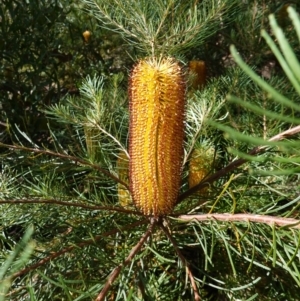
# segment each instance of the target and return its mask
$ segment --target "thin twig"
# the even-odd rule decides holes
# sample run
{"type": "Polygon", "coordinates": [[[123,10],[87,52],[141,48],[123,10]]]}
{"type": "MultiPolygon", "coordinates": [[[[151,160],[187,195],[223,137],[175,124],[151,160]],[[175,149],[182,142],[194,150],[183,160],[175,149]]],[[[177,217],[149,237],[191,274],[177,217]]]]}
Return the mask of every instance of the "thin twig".
{"type": "MultiPolygon", "coordinates": [[[[179,203],[189,196],[200,190],[206,186],[208,186],[215,181],[219,179],[240,166],[245,163],[249,161],[250,160],[244,159],[237,159],[222,169],[205,179],[200,182],[200,183],[189,189],[180,195],[177,200],[177,204],[179,203]]],[[[300,131],[300,125],[295,127],[278,134],[269,139],[268,141],[279,141],[292,136],[299,133],[300,131]]],[[[260,146],[252,149],[248,154],[249,155],[254,156],[265,151],[269,146],[260,146]]]]}
{"type": "Polygon", "coordinates": [[[142,247],[146,240],[151,234],[157,222],[157,221],[153,220],[149,226],[147,230],[143,235],[139,241],[132,249],[129,254],[127,258],[112,271],[104,286],[99,294],[96,299],[96,301],[103,301],[106,295],[113,283],[119,275],[123,267],[124,267],[129,264],[142,247]]]}
{"type": "Polygon", "coordinates": [[[115,229],[101,234],[96,236],[91,239],[82,242],[65,248],[46,257],[34,264],[15,273],[9,276],[10,279],[14,279],[35,269],[54,259],[58,258],[60,256],[71,251],[76,248],[81,248],[94,243],[100,240],[104,237],[106,237],[117,233],[120,232],[134,228],[141,225],[145,224],[149,220],[142,220],[123,227],[119,229],[115,229]]]}
{"type": "Polygon", "coordinates": [[[95,126],[106,135],[112,139],[121,149],[126,155],[128,159],[129,158],[129,154],[126,149],[121,143],[118,139],[116,139],[113,135],[106,131],[101,127],[97,124],[94,124],[94,126],[95,126]]]}
{"type": "Polygon", "coordinates": [[[222,214],[209,214],[187,215],[181,215],[175,218],[181,221],[187,221],[185,222],[196,221],[207,221],[214,220],[226,222],[250,222],[267,224],[272,226],[274,225],[282,227],[287,227],[296,229],[300,229],[300,220],[298,219],[278,217],[276,216],[261,215],[253,214],[232,214],[224,213],[222,214]]]}
{"type": "Polygon", "coordinates": [[[120,179],[105,169],[96,164],[94,164],[78,157],[60,153],[51,151],[50,150],[46,150],[35,148],[30,148],[18,145],[9,145],[1,143],[0,142],[0,146],[5,147],[11,149],[22,150],[35,153],[47,155],[69,160],[73,161],[82,165],[91,167],[99,171],[108,177],[114,180],[114,181],[123,185],[129,190],[129,188],[128,183],[125,182],[120,179]]]}
{"type": "Polygon", "coordinates": [[[142,213],[138,211],[125,209],[120,207],[112,206],[105,206],[89,205],[82,203],[69,202],[65,201],[61,201],[53,199],[40,199],[36,198],[38,199],[15,199],[17,200],[12,199],[0,200],[0,204],[46,204],[57,205],[62,206],[77,207],[83,208],[87,210],[103,210],[120,212],[128,214],[143,215],[142,213]]]}
{"type": "Polygon", "coordinates": [[[162,224],[164,223],[160,223],[160,226],[172,244],[178,256],[186,268],[189,279],[190,279],[192,288],[194,293],[194,297],[195,301],[201,301],[201,297],[200,297],[196,283],[193,275],[191,270],[189,262],[188,262],[181,252],[175,240],[169,232],[169,230],[162,224]]]}
{"type": "Polygon", "coordinates": [[[0,121],[0,125],[5,126],[3,127],[7,127],[10,126],[6,123],[0,121]]]}

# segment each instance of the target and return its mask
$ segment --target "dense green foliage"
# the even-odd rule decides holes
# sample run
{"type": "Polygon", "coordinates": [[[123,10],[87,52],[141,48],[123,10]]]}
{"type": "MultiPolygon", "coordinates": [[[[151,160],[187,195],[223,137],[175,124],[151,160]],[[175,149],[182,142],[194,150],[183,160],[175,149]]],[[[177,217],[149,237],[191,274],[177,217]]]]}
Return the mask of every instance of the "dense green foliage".
{"type": "Polygon", "coordinates": [[[172,55],[181,61],[187,73],[187,81],[191,82],[194,75],[188,75],[188,61],[203,59],[207,67],[207,84],[198,91],[189,87],[187,95],[185,154],[181,193],[173,214],[154,226],[154,230],[132,259],[125,263],[119,276],[106,294],[107,300],[298,300],[300,293],[300,234],[299,230],[300,148],[299,131],[290,132],[277,139],[277,135],[300,125],[300,71],[299,60],[300,22],[296,12],[300,10],[299,3],[269,0],[257,1],[206,0],[201,1],[67,0],[3,0],[0,4],[0,130],[0,300],[95,300],[114,269],[123,262],[149,228],[150,220],[139,213],[131,203],[124,207],[120,203],[118,193],[119,170],[117,163],[120,152],[127,152],[129,115],[127,90],[130,79],[129,71],[137,60],[148,55],[172,55]],[[213,163],[206,179],[211,187],[205,195],[188,189],[188,179],[191,154],[195,148],[213,149],[213,163]],[[248,217],[238,220],[217,221],[213,219],[183,221],[179,215],[194,215],[203,216],[208,213],[244,214],[248,217]],[[239,158],[245,161],[231,169],[225,169],[239,158]],[[93,34],[86,41],[81,34],[87,30],[93,34]],[[250,217],[261,216],[257,224],[250,217]],[[286,10],[289,4],[296,10],[286,10]],[[283,224],[290,219],[294,224],[283,224]],[[212,178],[219,170],[220,176],[212,178]],[[272,218],[269,224],[264,220],[272,218]]]}

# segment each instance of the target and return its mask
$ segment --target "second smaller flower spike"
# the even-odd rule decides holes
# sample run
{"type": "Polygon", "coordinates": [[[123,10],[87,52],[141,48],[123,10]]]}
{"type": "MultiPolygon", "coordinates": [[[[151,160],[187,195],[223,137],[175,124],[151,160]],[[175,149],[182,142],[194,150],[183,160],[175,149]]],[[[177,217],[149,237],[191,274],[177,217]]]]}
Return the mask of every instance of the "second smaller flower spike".
{"type": "Polygon", "coordinates": [[[192,79],[192,83],[191,84],[192,88],[196,89],[200,89],[204,87],[206,82],[206,66],[204,61],[200,60],[193,60],[189,62],[189,71],[191,75],[192,79]]]}
{"type": "MultiPolygon", "coordinates": [[[[189,164],[189,175],[188,180],[190,189],[198,184],[212,172],[216,163],[214,162],[217,158],[213,147],[197,146],[192,152],[189,164]]],[[[208,194],[209,190],[209,186],[206,186],[199,191],[198,194],[204,196],[208,194]]]]}
{"type": "MultiPolygon", "coordinates": [[[[116,164],[118,175],[120,179],[121,180],[127,184],[129,181],[129,159],[124,151],[120,151],[118,155],[118,158],[116,164]]],[[[118,184],[118,194],[119,202],[122,207],[126,207],[130,206],[131,202],[131,197],[129,192],[125,186],[119,183],[118,184]]]]}
{"type": "Polygon", "coordinates": [[[130,91],[130,131],[129,135],[130,173],[130,188],[133,200],[138,209],[146,215],[161,216],[171,213],[175,205],[178,195],[181,183],[181,177],[183,154],[184,126],[185,93],[186,87],[182,70],[178,62],[171,58],[155,59],[157,58],[149,58],[139,62],[132,71],[130,91]]]}

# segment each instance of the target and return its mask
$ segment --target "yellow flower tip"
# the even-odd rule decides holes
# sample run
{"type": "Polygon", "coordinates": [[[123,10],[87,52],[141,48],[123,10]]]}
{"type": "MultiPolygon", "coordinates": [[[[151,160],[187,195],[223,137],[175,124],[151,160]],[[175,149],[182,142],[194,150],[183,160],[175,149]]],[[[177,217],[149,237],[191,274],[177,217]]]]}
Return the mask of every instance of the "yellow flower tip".
{"type": "Polygon", "coordinates": [[[181,174],[183,154],[184,123],[185,90],[186,88],[183,73],[181,67],[174,59],[170,58],[157,59],[153,58],[142,60],[134,67],[131,77],[131,83],[129,92],[130,96],[130,133],[129,138],[130,168],[130,188],[134,202],[139,209],[146,215],[150,215],[159,216],[168,214],[172,211],[177,199],[181,181],[181,174]]]}
{"type": "Polygon", "coordinates": [[[91,32],[88,30],[87,30],[83,32],[82,35],[84,39],[85,42],[88,43],[90,39],[91,36],[91,32]]]}

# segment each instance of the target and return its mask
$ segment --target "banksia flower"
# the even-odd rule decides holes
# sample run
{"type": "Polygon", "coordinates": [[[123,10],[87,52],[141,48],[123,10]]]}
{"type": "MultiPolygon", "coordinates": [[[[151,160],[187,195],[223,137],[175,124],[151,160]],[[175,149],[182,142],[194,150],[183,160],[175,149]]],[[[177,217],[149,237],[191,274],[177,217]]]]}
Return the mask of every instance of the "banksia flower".
{"type": "MultiPolygon", "coordinates": [[[[189,188],[191,188],[195,186],[201,182],[205,177],[207,177],[213,168],[214,162],[214,156],[215,156],[213,148],[209,148],[200,147],[196,148],[195,148],[191,155],[191,158],[189,164],[189,176],[188,180],[189,184],[189,188]]],[[[208,187],[203,187],[199,192],[199,194],[204,195],[208,192],[208,187]]]]}
{"type": "MultiPolygon", "coordinates": [[[[118,156],[117,162],[116,165],[119,178],[121,180],[126,183],[129,183],[129,160],[125,152],[121,151],[118,156]]],[[[127,188],[123,185],[119,183],[118,184],[118,194],[119,202],[121,206],[126,207],[131,203],[131,199],[130,194],[127,188]]]]}
{"type": "Polygon", "coordinates": [[[185,86],[184,78],[180,66],[175,60],[170,58],[160,59],[154,58],[140,61],[132,71],[130,91],[130,145],[129,149],[130,157],[130,188],[132,197],[135,204],[145,215],[161,216],[172,212],[174,206],[180,189],[183,152],[184,126],[185,86]]]}
{"type": "Polygon", "coordinates": [[[206,80],[206,66],[204,61],[200,60],[193,60],[189,62],[189,72],[191,73],[192,77],[192,87],[195,89],[203,88],[205,84],[206,80]]]}

